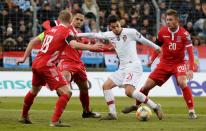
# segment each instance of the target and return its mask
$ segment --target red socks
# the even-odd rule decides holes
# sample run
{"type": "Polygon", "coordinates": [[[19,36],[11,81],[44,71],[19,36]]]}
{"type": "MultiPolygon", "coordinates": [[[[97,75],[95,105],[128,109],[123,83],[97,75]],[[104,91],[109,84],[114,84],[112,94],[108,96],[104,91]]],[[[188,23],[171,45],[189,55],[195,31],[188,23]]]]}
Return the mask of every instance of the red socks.
{"type": "Polygon", "coordinates": [[[24,98],[24,102],[22,114],[22,117],[28,117],[28,113],[32,104],[33,104],[34,98],[37,96],[33,94],[29,91],[25,97],[24,98]]]}
{"type": "Polygon", "coordinates": [[[52,122],[57,122],[61,116],[66,106],[68,101],[69,101],[70,97],[68,94],[64,94],[60,96],[56,103],[56,108],[55,106],[54,112],[51,119],[52,122]]]}
{"type": "MultiPolygon", "coordinates": [[[[141,87],[140,92],[143,93],[146,97],[148,95],[149,91],[150,90],[145,90],[142,88],[141,87]]],[[[142,103],[140,101],[136,100],[136,105],[140,105],[142,103]]],[[[144,103],[148,101],[148,98],[147,98],[144,103]]]]}
{"type": "Polygon", "coordinates": [[[89,106],[90,101],[89,100],[89,95],[87,90],[87,92],[83,91],[80,90],[80,99],[82,106],[84,110],[84,111],[89,112],[90,111],[89,106]]]}
{"type": "Polygon", "coordinates": [[[188,109],[194,109],[194,102],[191,90],[187,85],[184,89],[182,89],[184,99],[187,105],[188,109]]]}

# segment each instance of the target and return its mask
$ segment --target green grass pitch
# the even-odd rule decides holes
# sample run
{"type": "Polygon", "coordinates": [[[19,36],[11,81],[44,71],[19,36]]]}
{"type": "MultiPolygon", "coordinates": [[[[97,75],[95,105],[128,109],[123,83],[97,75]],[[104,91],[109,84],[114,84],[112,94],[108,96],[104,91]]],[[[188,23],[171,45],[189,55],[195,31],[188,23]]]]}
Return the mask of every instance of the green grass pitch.
{"type": "MultiPolygon", "coordinates": [[[[82,110],[81,105],[77,97],[72,97],[62,117],[63,122],[70,124],[73,127],[65,128],[49,127],[49,121],[57,98],[51,97],[37,97],[32,108],[30,112],[30,117],[34,123],[27,125],[18,123],[18,119],[20,115],[23,99],[22,97],[0,97],[0,131],[63,131],[124,131],[206,131],[206,97],[195,97],[196,111],[198,115],[198,120],[189,120],[186,107],[182,97],[160,97],[162,98],[154,97],[152,98],[154,101],[160,103],[164,112],[165,116],[163,120],[159,121],[156,117],[154,113],[150,121],[145,122],[141,122],[136,119],[134,113],[126,115],[121,113],[121,109],[126,106],[134,103],[134,100],[126,97],[116,97],[116,105],[119,119],[115,121],[100,121],[97,119],[81,119],[82,110]]],[[[93,110],[99,112],[104,116],[108,110],[103,97],[91,97],[91,106],[93,110]]]]}

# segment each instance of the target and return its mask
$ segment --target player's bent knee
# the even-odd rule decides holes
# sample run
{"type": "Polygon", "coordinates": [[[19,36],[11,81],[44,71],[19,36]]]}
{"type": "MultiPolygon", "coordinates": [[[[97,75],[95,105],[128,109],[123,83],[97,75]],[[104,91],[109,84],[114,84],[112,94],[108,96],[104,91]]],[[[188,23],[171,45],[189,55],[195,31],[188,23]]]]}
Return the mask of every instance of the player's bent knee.
{"type": "Polygon", "coordinates": [[[41,88],[41,87],[36,86],[32,86],[31,92],[33,93],[31,94],[37,95],[41,88]]]}
{"type": "Polygon", "coordinates": [[[186,82],[178,82],[179,85],[181,89],[185,88],[187,86],[186,82]]]}
{"type": "Polygon", "coordinates": [[[135,88],[133,86],[129,85],[124,85],[125,90],[125,94],[129,97],[132,97],[132,93],[134,92],[135,88]]]}

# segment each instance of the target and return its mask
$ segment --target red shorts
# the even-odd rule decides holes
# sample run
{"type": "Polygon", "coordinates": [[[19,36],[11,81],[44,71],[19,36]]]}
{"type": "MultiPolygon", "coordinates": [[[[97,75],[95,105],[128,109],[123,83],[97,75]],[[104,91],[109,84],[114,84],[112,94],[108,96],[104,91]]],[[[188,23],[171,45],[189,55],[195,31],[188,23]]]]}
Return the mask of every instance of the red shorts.
{"type": "Polygon", "coordinates": [[[170,76],[174,75],[177,79],[177,77],[182,75],[186,75],[186,65],[183,61],[183,63],[176,64],[172,64],[174,65],[162,63],[160,62],[157,66],[155,70],[149,75],[149,79],[150,78],[155,81],[155,83],[159,86],[160,86],[166,82],[170,77],[170,76]]]}
{"type": "Polygon", "coordinates": [[[75,83],[82,82],[82,81],[86,81],[87,79],[86,71],[85,67],[83,63],[76,63],[65,61],[61,61],[58,66],[59,70],[62,71],[69,71],[71,73],[72,77],[71,82],[73,79],[75,83]]]}
{"type": "Polygon", "coordinates": [[[52,67],[44,66],[39,68],[37,67],[33,67],[32,65],[32,71],[33,75],[32,80],[32,85],[35,86],[45,86],[47,84],[50,90],[55,90],[63,86],[68,84],[66,80],[56,66],[50,66],[52,67]]]}

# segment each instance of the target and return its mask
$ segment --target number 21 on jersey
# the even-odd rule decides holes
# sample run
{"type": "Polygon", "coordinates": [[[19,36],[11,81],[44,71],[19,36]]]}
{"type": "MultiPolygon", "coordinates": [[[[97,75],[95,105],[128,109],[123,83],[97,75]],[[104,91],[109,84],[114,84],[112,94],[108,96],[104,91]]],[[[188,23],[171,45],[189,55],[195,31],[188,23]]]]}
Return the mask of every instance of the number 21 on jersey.
{"type": "Polygon", "coordinates": [[[169,50],[176,50],[176,43],[171,42],[168,47],[169,47],[169,50]]]}
{"type": "Polygon", "coordinates": [[[49,44],[52,42],[53,36],[49,35],[46,35],[43,41],[42,46],[40,50],[41,52],[46,53],[49,47],[49,44]]]}

